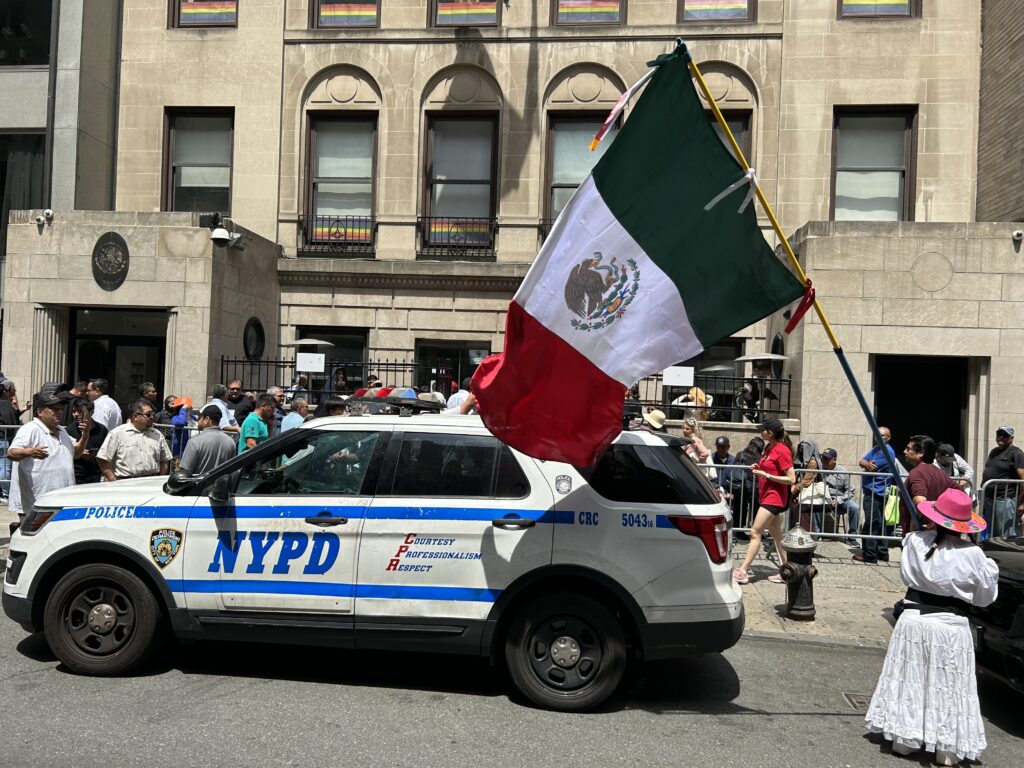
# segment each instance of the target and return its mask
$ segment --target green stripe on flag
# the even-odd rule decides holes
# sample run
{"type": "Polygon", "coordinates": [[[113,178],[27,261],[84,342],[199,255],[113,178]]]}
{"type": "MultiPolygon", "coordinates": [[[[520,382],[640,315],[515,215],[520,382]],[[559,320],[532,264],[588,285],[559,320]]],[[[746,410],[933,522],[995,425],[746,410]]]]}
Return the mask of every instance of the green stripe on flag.
{"type": "Polygon", "coordinates": [[[740,214],[737,209],[750,188],[746,183],[706,212],[704,205],[743,176],[744,170],[719,140],[698,97],[684,58],[678,57],[661,64],[614,141],[592,172],[596,186],[613,215],[678,288],[691,326],[705,348],[801,297],[804,286],[776,257],[757,226],[754,201],[740,214]]]}

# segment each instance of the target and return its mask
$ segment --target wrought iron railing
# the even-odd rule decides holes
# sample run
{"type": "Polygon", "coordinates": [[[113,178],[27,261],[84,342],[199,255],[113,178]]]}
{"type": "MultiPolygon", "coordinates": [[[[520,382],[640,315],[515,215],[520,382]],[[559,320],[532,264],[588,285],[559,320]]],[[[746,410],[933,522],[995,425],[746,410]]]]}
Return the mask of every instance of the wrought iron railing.
{"type": "Polygon", "coordinates": [[[334,257],[365,258],[374,256],[376,239],[376,222],[372,217],[354,216],[333,216],[313,215],[304,217],[300,221],[300,240],[298,251],[299,257],[334,257]]]}
{"type": "Polygon", "coordinates": [[[767,377],[763,378],[695,374],[693,387],[664,386],[661,373],[638,381],[638,399],[632,399],[633,408],[648,407],[661,409],[669,419],[681,419],[691,415],[701,421],[716,421],[758,423],[767,418],[789,418],[791,409],[792,378],[767,377]]]}
{"type": "Polygon", "coordinates": [[[432,258],[487,261],[495,259],[495,235],[497,227],[495,218],[449,217],[419,217],[417,222],[420,238],[419,256],[423,258],[432,258]]]}

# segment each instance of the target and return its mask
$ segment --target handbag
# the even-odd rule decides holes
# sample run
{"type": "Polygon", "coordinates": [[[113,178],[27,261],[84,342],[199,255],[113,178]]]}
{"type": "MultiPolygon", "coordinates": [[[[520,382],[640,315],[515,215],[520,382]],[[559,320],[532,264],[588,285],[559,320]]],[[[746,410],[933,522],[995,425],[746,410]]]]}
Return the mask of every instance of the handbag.
{"type": "Polygon", "coordinates": [[[898,488],[894,485],[890,485],[887,490],[885,498],[884,511],[884,523],[888,526],[895,526],[899,522],[900,516],[900,496],[898,488]]]}
{"type": "Polygon", "coordinates": [[[823,506],[828,502],[829,498],[828,490],[824,481],[818,481],[800,489],[798,499],[801,506],[807,505],[812,506],[823,506]]]}

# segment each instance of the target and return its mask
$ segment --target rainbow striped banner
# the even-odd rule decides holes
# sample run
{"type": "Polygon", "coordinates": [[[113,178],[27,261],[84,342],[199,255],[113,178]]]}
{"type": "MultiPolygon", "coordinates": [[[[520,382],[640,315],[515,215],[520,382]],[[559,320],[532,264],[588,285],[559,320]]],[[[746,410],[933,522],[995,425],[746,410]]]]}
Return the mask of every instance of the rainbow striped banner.
{"type": "Polygon", "coordinates": [[[683,21],[710,21],[733,20],[744,20],[749,18],[748,0],[683,0],[683,21]]]}
{"type": "Polygon", "coordinates": [[[621,21],[621,2],[617,0],[558,0],[557,11],[557,22],[561,24],[611,23],[617,23],[621,21]]]}
{"type": "Polygon", "coordinates": [[[334,219],[317,217],[313,232],[313,240],[318,241],[367,242],[371,240],[371,228],[369,219],[352,221],[345,219],[334,219]]]}
{"type": "Polygon", "coordinates": [[[490,243],[490,220],[469,220],[447,219],[442,218],[430,220],[429,238],[431,243],[446,244],[485,244],[490,243]]]}
{"type": "Polygon", "coordinates": [[[179,26],[230,25],[237,24],[237,0],[179,0],[179,26]]]}
{"type": "Polygon", "coordinates": [[[841,7],[841,13],[845,16],[910,16],[911,11],[909,0],[898,1],[888,0],[842,0],[841,7]]]}
{"type": "Polygon", "coordinates": [[[497,25],[497,2],[482,0],[436,0],[436,6],[435,25],[440,26],[477,25],[497,25]]]}
{"type": "Polygon", "coordinates": [[[318,27],[376,26],[378,14],[378,2],[367,2],[336,0],[332,2],[320,2],[318,12],[318,27]]]}

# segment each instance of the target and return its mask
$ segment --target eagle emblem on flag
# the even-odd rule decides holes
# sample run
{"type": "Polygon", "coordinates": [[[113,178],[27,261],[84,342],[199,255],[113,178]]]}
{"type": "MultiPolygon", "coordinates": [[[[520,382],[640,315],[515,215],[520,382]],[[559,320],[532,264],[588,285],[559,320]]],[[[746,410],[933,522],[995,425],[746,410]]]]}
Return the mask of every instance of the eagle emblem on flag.
{"type": "Polygon", "coordinates": [[[624,314],[625,310],[635,297],[639,287],[639,269],[634,259],[628,259],[623,263],[618,263],[614,255],[605,264],[605,256],[598,250],[571,268],[565,284],[564,295],[566,306],[576,317],[571,319],[572,328],[585,331],[595,330],[609,325],[624,314]]]}

